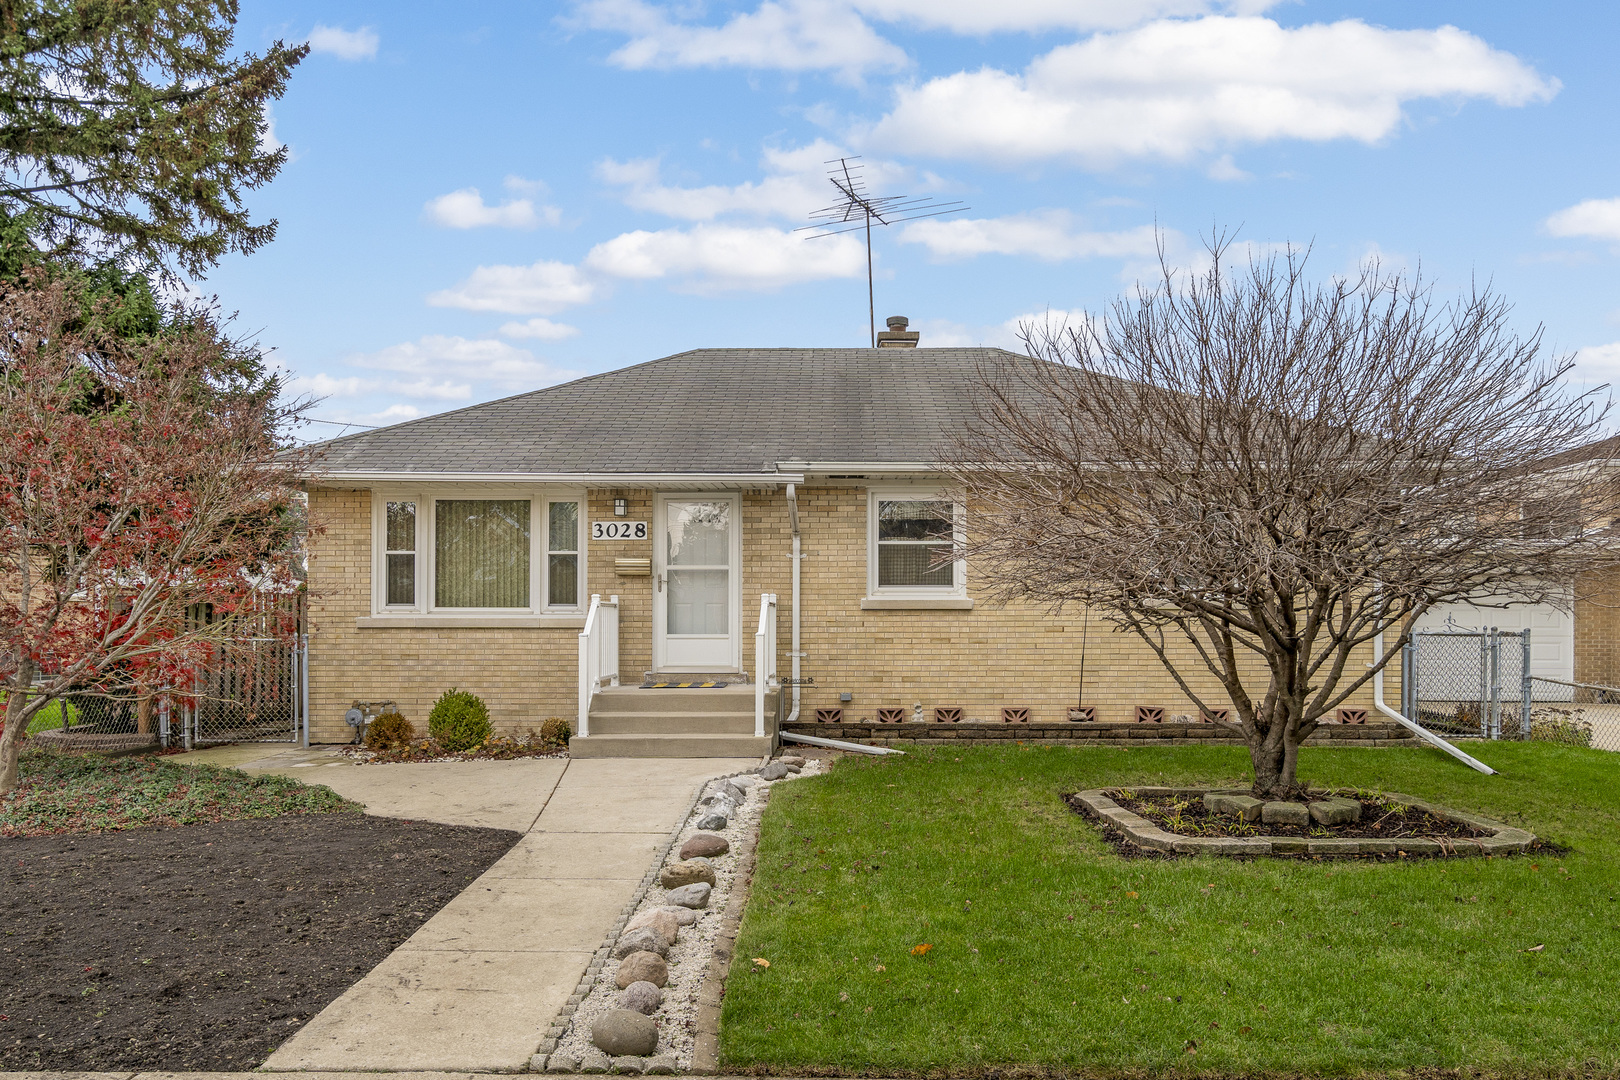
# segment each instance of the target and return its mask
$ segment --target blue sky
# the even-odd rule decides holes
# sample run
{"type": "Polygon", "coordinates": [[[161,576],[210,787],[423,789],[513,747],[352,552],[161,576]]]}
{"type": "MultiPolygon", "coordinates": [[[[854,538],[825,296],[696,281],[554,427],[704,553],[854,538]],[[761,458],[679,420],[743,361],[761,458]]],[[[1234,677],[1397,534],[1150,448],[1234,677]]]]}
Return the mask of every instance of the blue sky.
{"type": "Polygon", "coordinates": [[[251,257],[231,257],[200,285],[273,351],[296,391],[324,397],[314,415],[335,423],[386,424],[703,346],[863,346],[868,338],[864,250],[850,237],[807,241],[791,231],[834,194],[822,175],[826,158],[861,154],[874,192],[966,201],[961,214],[877,232],[877,315],[906,314],[927,344],[1016,344],[1016,325],[1035,314],[1100,309],[1150,269],[1155,227],[1179,261],[1215,226],[1254,244],[1312,243],[1318,273],[1338,274],[1370,255],[1423,272],[1449,293],[1486,278],[1513,302],[1521,329],[1543,324],[1552,347],[1577,354],[1579,378],[1596,384],[1620,375],[1620,65],[1613,62],[1620,12],[1613,4],[1410,3],[1208,0],[828,0],[306,3],[247,0],[238,27],[241,46],[310,39],[315,48],[274,110],[273,136],[293,157],[276,182],[250,196],[256,218],[279,218],[279,239],[251,257]]]}

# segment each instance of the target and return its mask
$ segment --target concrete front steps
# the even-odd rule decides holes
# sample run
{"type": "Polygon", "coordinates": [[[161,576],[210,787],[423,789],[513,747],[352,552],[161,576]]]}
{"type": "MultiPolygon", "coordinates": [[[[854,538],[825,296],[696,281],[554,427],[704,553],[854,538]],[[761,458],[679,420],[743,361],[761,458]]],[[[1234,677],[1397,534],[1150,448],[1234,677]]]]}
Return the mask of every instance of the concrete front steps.
{"type": "Polygon", "coordinates": [[[613,687],[602,690],[593,698],[589,715],[589,736],[572,738],[569,749],[572,758],[658,758],[763,757],[773,750],[776,734],[776,691],[766,692],[766,736],[755,737],[755,688],[751,684],[716,688],[641,689],[637,687],[613,687]]]}

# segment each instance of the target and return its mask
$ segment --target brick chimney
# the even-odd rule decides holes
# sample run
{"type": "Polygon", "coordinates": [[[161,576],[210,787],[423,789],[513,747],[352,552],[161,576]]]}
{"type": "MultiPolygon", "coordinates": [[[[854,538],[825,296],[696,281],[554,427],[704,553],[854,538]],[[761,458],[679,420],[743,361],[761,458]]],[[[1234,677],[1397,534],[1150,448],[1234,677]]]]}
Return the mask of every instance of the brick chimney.
{"type": "Polygon", "coordinates": [[[909,321],[905,316],[892,316],[886,319],[887,330],[877,334],[877,348],[916,348],[920,337],[920,332],[907,332],[909,321]]]}

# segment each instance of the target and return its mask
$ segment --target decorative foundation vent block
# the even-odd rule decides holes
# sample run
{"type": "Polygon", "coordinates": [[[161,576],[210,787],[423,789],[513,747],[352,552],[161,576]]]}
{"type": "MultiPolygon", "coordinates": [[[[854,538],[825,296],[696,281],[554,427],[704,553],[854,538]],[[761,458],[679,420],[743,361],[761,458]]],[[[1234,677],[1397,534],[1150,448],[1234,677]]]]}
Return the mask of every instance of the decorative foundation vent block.
{"type": "Polygon", "coordinates": [[[1207,710],[1201,715],[1200,720],[1205,723],[1230,722],[1230,710],[1223,709],[1207,710]]]}
{"type": "Polygon", "coordinates": [[[1030,707],[1002,707],[1001,714],[1003,723],[1019,723],[1026,724],[1030,722],[1030,707]]]}
{"type": "Polygon", "coordinates": [[[1097,722],[1097,711],[1095,706],[1075,706],[1068,708],[1067,715],[1068,720],[1072,722],[1097,722]]]}
{"type": "Polygon", "coordinates": [[[815,713],[815,721],[819,723],[843,723],[844,710],[840,707],[836,708],[816,708],[815,713]]]}
{"type": "Polygon", "coordinates": [[[1135,709],[1135,718],[1137,723],[1163,723],[1165,718],[1165,707],[1137,705],[1135,709]]]}
{"type": "Polygon", "coordinates": [[[906,710],[901,707],[879,707],[877,711],[877,723],[904,723],[906,719],[906,710]]]}
{"type": "Polygon", "coordinates": [[[1342,708],[1337,711],[1338,721],[1343,724],[1366,724],[1368,717],[1368,710],[1359,708],[1342,708]]]}
{"type": "Polygon", "coordinates": [[[960,707],[936,707],[933,714],[933,718],[936,723],[961,723],[964,718],[964,710],[960,707]]]}

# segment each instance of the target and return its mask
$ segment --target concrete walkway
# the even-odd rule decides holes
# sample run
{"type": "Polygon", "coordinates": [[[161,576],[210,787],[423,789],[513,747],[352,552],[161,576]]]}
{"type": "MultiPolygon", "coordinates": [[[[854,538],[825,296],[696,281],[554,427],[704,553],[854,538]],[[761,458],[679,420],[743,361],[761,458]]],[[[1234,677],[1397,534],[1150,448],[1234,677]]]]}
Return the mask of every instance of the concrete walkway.
{"type": "Polygon", "coordinates": [[[526,834],[506,855],[375,968],[284,1043],[263,1066],[269,1070],[416,1071],[479,1072],[524,1068],[559,1007],[567,1000],[654,856],[687,808],[700,782],[754,766],[757,759],[522,759],[514,761],[352,766],[296,760],[298,751],[286,755],[240,763],[249,772],[276,772],[328,786],[383,816],[514,829],[526,834]]]}

